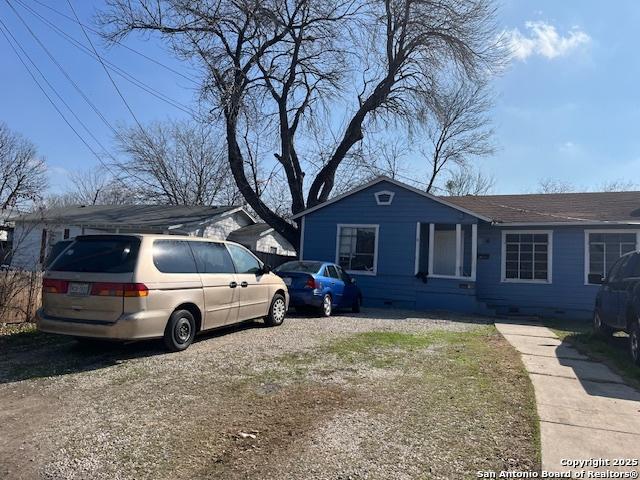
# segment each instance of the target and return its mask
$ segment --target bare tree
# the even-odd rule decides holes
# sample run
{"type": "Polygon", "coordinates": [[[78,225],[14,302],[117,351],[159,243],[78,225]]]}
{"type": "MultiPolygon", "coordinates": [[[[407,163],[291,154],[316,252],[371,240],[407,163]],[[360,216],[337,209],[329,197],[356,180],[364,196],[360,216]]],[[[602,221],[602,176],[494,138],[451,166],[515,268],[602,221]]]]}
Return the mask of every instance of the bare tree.
{"type": "Polygon", "coordinates": [[[630,180],[622,179],[615,180],[607,181],[603,183],[598,187],[598,191],[609,192],[634,191],[639,189],[639,184],[630,180]]]}
{"type": "Polygon", "coordinates": [[[480,169],[476,169],[468,166],[463,166],[451,173],[445,184],[444,190],[446,194],[452,196],[475,195],[484,195],[489,194],[495,185],[495,178],[484,174],[480,169]]]}
{"type": "Polygon", "coordinates": [[[431,146],[431,152],[423,152],[428,158],[431,166],[426,191],[430,192],[434,186],[437,178],[445,171],[451,167],[458,167],[453,176],[447,183],[451,182],[455,185],[465,186],[464,190],[470,186],[469,182],[473,178],[479,180],[480,172],[476,173],[468,171],[470,158],[491,155],[496,150],[492,142],[493,133],[487,113],[491,105],[491,100],[488,94],[484,83],[472,83],[468,81],[462,81],[449,92],[441,95],[438,104],[431,110],[431,117],[426,129],[431,146]]]}
{"type": "Polygon", "coordinates": [[[211,205],[236,203],[239,198],[237,190],[230,180],[232,179],[224,153],[224,147],[216,139],[217,132],[212,127],[183,122],[153,123],[142,131],[139,127],[121,128],[116,138],[120,148],[129,159],[119,165],[121,179],[130,185],[136,196],[141,202],[180,205],[211,205]]]}
{"type": "Polygon", "coordinates": [[[238,188],[253,210],[294,245],[299,243],[297,227],[272,210],[256,192],[247,174],[241,135],[247,117],[263,126],[271,126],[278,143],[274,156],[286,179],[294,214],[327,200],[334,189],[339,168],[376,123],[392,122],[407,126],[420,121],[438,102],[443,79],[454,76],[476,81],[486,77],[505,56],[496,34],[493,0],[107,0],[108,7],[99,18],[108,40],[118,40],[135,31],[159,34],[179,57],[199,62],[203,70],[202,97],[212,103],[213,111],[222,115],[229,164],[238,188]],[[304,147],[313,130],[329,130],[336,125],[341,126],[320,152],[304,147]],[[312,170],[314,174],[305,187],[306,169],[312,170]]]}
{"type": "Polygon", "coordinates": [[[136,203],[136,192],[129,188],[124,181],[114,177],[111,173],[100,167],[88,170],[70,173],[71,187],[67,192],[59,194],[53,194],[46,197],[44,202],[44,206],[49,208],[54,207],[61,207],[73,205],[119,205],[136,203]]]}
{"type": "Polygon", "coordinates": [[[537,193],[567,193],[576,191],[576,187],[572,183],[565,181],[548,177],[539,180],[538,184],[537,193]]]}
{"type": "Polygon", "coordinates": [[[33,143],[20,135],[10,130],[6,124],[0,122],[0,211],[10,212],[15,209],[20,210],[27,208],[30,204],[40,201],[47,186],[46,166],[43,158],[38,156],[36,147],[33,143]]]}

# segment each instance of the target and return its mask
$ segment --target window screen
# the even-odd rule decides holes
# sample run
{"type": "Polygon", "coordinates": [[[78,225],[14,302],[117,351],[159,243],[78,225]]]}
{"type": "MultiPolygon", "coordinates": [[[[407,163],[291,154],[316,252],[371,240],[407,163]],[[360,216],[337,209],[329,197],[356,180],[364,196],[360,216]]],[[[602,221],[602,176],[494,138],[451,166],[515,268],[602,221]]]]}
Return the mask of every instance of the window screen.
{"type": "Polygon", "coordinates": [[[373,227],[362,227],[355,226],[351,227],[340,227],[339,234],[339,263],[345,270],[352,271],[374,272],[375,268],[375,249],[377,230],[373,227]]]}
{"type": "Polygon", "coordinates": [[[636,248],[636,232],[624,233],[612,233],[588,233],[588,266],[589,270],[586,274],[598,274],[605,276],[618,258],[627,253],[634,251],[636,248]]]}
{"type": "Polygon", "coordinates": [[[505,235],[505,279],[510,280],[541,281],[549,281],[549,235],[546,233],[509,233],[505,235]]]}

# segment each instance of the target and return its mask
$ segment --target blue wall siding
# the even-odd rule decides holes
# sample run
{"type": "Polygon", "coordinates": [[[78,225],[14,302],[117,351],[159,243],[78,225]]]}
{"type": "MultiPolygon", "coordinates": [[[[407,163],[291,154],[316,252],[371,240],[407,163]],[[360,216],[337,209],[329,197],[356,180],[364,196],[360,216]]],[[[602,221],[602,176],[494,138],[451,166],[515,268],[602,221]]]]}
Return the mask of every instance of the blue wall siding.
{"type": "Polygon", "coordinates": [[[453,223],[470,224],[477,223],[477,218],[387,182],[381,182],[364,190],[309,214],[305,218],[304,244],[303,255],[305,260],[336,261],[336,247],[337,224],[379,224],[377,275],[354,275],[364,293],[366,305],[427,309],[446,309],[458,306],[458,310],[475,311],[476,305],[474,285],[457,280],[441,279],[429,279],[427,284],[414,276],[416,222],[453,223]],[[373,193],[387,189],[395,193],[392,204],[387,206],[377,205],[373,193]]]}
{"type": "MultiPolygon", "coordinates": [[[[426,309],[447,309],[457,311],[484,313],[512,313],[586,319],[590,318],[598,286],[584,285],[584,230],[596,227],[561,226],[530,228],[492,226],[469,215],[387,182],[382,182],[305,216],[304,259],[336,261],[337,223],[379,224],[377,276],[355,275],[365,297],[365,305],[426,309]],[[477,282],[432,278],[426,283],[414,276],[416,222],[427,223],[445,223],[478,224],[477,282]],[[537,230],[553,230],[552,284],[501,282],[502,230],[537,230]],[[374,193],[383,190],[394,191],[395,196],[391,206],[380,206],[376,204],[374,193]]],[[[470,247],[465,246],[465,258],[470,252],[470,247]]]]}
{"type": "Polygon", "coordinates": [[[531,228],[506,228],[492,227],[486,224],[480,226],[478,232],[478,255],[489,255],[489,259],[479,259],[477,270],[477,291],[478,299],[502,313],[513,313],[516,308],[519,313],[571,318],[588,319],[591,315],[598,287],[584,284],[585,246],[584,230],[594,227],[562,226],[531,228]],[[553,230],[552,283],[547,284],[501,282],[502,250],[502,230],[553,230]]]}

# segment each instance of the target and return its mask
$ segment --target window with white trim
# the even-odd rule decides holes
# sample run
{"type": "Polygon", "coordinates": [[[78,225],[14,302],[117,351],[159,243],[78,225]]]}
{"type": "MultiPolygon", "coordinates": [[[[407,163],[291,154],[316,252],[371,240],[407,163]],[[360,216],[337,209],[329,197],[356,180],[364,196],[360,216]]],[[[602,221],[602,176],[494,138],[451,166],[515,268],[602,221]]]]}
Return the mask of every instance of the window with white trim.
{"type": "Polygon", "coordinates": [[[618,258],[625,254],[636,250],[638,246],[638,234],[634,231],[585,231],[586,260],[585,263],[586,268],[585,277],[587,284],[589,274],[597,274],[605,276],[618,258]]]}
{"type": "Polygon", "coordinates": [[[551,261],[552,253],[550,232],[532,231],[509,231],[503,233],[503,258],[502,262],[503,273],[502,277],[505,282],[513,281],[551,283],[551,261]]]}
{"type": "Polygon", "coordinates": [[[476,276],[477,242],[477,224],[445,224],[423,223],[418,222],[416,228],[416,246],[414,272],[418,278],[430,277],[475,280],[476,276]]]}
{"type": "Polygon", "coordinates": [[[337,263],[348,272],[359,274],[376,274],[377,254],[378,225],[338,225],[337,244],[337,263]]]}

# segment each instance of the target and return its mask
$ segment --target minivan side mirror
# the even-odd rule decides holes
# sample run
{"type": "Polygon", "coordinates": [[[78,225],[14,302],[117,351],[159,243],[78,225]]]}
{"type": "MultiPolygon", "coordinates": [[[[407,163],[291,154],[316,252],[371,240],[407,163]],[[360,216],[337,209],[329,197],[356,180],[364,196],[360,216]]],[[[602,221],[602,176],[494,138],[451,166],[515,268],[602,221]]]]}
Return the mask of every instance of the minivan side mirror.
{"type": "Polygon", "coordinates": [[[588,277],[588,283],[591,284],[596,284],[598,285],[606,283],[606,281],[602,274],[589,274],[588,277]]]}

